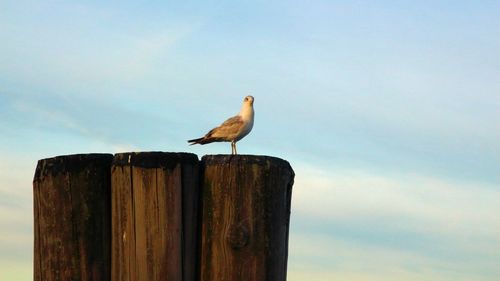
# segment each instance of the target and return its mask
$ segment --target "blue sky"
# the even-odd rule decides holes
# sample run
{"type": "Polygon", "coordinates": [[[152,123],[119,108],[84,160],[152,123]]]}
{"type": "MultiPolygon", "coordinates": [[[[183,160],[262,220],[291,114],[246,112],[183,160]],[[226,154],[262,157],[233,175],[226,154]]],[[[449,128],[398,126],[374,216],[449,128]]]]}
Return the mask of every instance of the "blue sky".
{"type": "Polygon", "coordinates": [[[0,280],[31,280],[32,242],[32,178],[37,159],[71,153],[141,151],[187,151],[199,154],[230,153],[229,143],[187,147],[186,140],[201,135],[238,111],[244,95],[252,94],[255,98],[256,121],[252,133],[238,144],[239,153],[277,156],[289,160],[296,171],[290,238],[289,281],[310,280],[496,280],[500,274],[500,151],[500,55],[500,3],[496,1],[265,1],[162,2],[0,1],[0,192],[0,280]]]}

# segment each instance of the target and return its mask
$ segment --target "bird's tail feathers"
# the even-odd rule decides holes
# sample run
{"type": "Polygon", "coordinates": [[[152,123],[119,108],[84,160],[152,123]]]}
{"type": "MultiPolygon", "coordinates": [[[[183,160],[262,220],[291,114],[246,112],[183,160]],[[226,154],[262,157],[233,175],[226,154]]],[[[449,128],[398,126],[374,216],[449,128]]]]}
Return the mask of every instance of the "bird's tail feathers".
{"type": "Polygon", "coordinates": [[[188,140],[188,143],[190,143],[190,145],[199,144],[203,145],[209,143],[214,142],[215,140],[211,138],[203,137],[202,138],[192,139],[193,140],[188,140]]]}
{"type": "Polygon", "coordinates": [[[192,139],[187,141],[189,144],[190,142],[190,145],[198,144],[203,138],[203,137],[202,138],[192,139]]]}

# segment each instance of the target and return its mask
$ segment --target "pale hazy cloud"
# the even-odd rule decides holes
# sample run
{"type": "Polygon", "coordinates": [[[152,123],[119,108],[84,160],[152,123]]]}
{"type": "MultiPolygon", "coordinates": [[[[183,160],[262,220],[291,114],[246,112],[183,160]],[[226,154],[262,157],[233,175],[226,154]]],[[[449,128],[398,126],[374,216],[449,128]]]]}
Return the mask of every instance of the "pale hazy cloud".
{"type": "Polygon", "coordinates": [[[445,236],[464,235],[471,235],[480,238],[497,239],[500,244],[500,220],[497,215],[500,211],[500,192],[495,185],[486,183],[462,182],[430,176],[415,174],[376,174],[368,171],[356,170],[325,170],[320,167],[309,167],[299,166],[294,191],[294,210],[302,215],[323,219],[326,223],[330,220],[339,220],[344,221],[371,218],[383,221],[387,220],[418,233],[440,234],[445,236]]]}
{"type": "Polygon", "coordinates": [[[384,246],[372,245],[358,241],[340,239],[332,235],[325,235],[306,231],[302,233],[294,233],[290,238],[290,259],[288,279],[292,281],[309,280],[314,281],[335,280],[342,281],[346,280],[359,281],[397,281],[401,280],[410,281],[433,280],[449,281],[462,280],[495,280],[498,270],[494,260],[489,260],[478,262],[473,259],[462,258],[452,259],[440,259],[432,256],[399,249],[392,249],[384,246]]]}
{"type": "Polygon", "coordinates": [[[290,240],[291,262],[290,280],[299,280],[310,274],[310,280],[466,280],[479,275],[481,280],[493,280],[499,273],[496,263],[500,260],[500,220],[497,214],[500,213],[500,193],[495,185],[475,182],[460,182],[449,179],[417,174],[374,173],[367,170],[346,169],[328,170],[315,166],[300,165],[294,167],[296,174],[292,203],[292,231],[290,240]]]}

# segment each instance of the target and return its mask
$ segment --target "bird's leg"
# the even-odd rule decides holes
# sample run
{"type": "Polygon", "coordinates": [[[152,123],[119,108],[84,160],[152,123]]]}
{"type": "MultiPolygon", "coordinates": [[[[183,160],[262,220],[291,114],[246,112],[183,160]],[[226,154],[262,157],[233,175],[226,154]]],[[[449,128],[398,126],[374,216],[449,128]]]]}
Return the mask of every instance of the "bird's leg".
{"type": "Polygon", "coordinates": [[[231,145],[231,150],[232,148],[231,154],[234,155],[235,148],[234,147],[234,143],[232,140],[231,145]]]}
{"type": "Polygon", "coordinates": [[[237,155],[237,152],[236,143],[234,143],[234,154],[237,155]]]}

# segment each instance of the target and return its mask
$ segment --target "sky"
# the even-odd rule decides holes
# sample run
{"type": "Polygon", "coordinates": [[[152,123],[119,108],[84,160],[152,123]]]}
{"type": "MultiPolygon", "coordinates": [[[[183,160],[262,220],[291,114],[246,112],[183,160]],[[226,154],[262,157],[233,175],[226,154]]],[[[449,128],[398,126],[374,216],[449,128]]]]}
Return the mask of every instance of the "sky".
{"type": "Polygon", "coordinates": [[[276,156],[288,160],[296,173],[292,204],[288,270],[288,281],[337,281],[400,281],[497,280],[500,275],[500,21],[500,1],[186,1],[17,1],[0,1],[0,205],[0,280],[32,280],[33,231],[32,180],[37,159],[76,153],[142,151],[186,151],[199,155],[231,153],[229,143],[189,147],[185,140],[198,137],[239,111],[244,95],[255,96],[255,123],[252,133],[238,143],[238,153],[276,156]]]}

